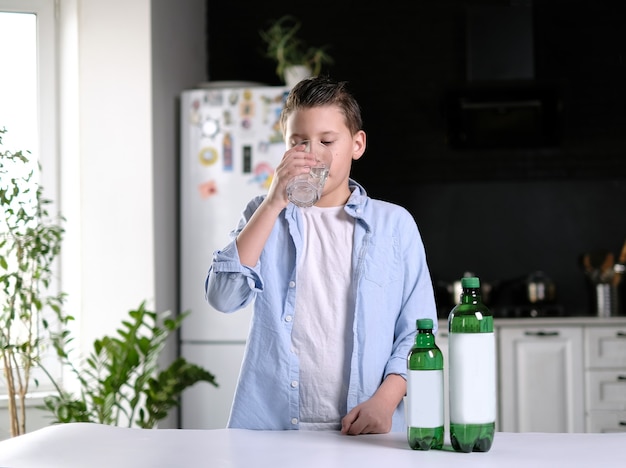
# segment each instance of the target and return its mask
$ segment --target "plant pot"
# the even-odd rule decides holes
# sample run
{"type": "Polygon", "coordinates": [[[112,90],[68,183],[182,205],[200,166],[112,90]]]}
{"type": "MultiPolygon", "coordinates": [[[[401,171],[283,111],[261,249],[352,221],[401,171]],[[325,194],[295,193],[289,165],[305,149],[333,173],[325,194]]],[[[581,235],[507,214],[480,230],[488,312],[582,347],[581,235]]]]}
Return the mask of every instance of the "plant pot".
{"type": "Polygon", "coordinates": [[[303,65],[294,66],[286,67],[284,73],[284,79],[285,83],[289,88],[293,88],[297,83],[304,79],[308,78],[312,76],[312,72],[309,66],[303,65]]]}

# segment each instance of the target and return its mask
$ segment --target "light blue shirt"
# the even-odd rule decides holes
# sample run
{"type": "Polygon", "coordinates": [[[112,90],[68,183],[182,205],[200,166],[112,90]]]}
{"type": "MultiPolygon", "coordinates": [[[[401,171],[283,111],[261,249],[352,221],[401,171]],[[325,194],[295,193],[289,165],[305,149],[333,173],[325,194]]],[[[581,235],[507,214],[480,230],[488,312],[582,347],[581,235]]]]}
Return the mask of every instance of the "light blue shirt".
{"type": "MultiPolygon", "coordinates": [[[[299,429],[299,370],[298,359],[291,349],[291,336],[298,279],[296,275],[296,261],[302,247],[300,210],[291,203],[280,214],[257,264],[252,268],[240,264],[235,238],[258,207],[265,196],[258,196],[248,204],[237,227],[231,234],[233,240],[224,249],[216,251],[206,279],[206,298],[215,309],[228,313],[235,312],[255,300],[250,331],[229,420],[228,427],[267,430],[299,429]]],[[[422,240],[412,215],[405,209],[397,205],[369,198],[362,186],[350,180],[352,194],[345,206],[345,211],[355,219],[353,254],[353,281],[355,304],[353,327],[353,345],[347,403],[348,411],[371,397],[388,374],[398,374],[406,378],[407,356],[414,341],[417,318],[431,318],[437,327],[437,319],[433,289],[422,240]]],[[[403,401],[393,415],[392,431],[406,431],[403,401]]]]}

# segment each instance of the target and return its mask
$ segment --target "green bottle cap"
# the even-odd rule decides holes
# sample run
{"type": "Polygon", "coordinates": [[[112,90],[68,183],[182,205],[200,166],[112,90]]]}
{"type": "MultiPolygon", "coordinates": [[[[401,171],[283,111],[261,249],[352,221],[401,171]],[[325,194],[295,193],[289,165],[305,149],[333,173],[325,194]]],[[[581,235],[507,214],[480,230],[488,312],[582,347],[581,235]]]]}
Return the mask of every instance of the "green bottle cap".
{"type": "Polygon", "coordinates": [[[461,284],[463,288],[479,288],[480,286],[480,281],[478,277],[463,277],[461,280],[461,284]]]}
{"type": "Polygon", "coordinates": [[[433,329],[433,320],[431,319],[418,319],[416,322],[418,330],[419,329],[433,329]]]}

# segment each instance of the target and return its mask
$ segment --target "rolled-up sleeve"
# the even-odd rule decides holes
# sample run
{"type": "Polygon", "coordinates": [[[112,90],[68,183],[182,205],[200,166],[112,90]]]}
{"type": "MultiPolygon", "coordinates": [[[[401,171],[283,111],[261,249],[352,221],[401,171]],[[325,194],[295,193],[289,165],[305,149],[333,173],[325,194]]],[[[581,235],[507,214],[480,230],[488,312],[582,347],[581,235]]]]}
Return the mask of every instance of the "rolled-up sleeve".
{"type": "Polygon", "coordinates": [[[250,303],[263,288],[261,278],[258,272],[259,264],[252,268],[242,265],[239,261],[230,259],[225,254],[226,250],[214,252],[214,257],[205,282],[205,296],[208,303],[218,311],[228,313],[241,309],[250,303]]]}
{"type": "Polygon", "coordinates": [[[205,282],[205,298],[210,305],[220,312],[228,313],[236,311],[246,306],[254,300],[257,293],[263,291],[263,281],[260,273],[261,269],[260,261],[253,267],[243,265],[240,260],[237,248],[236,237],[258,205],[259,200],[253,200],[246,209],[237,229],[231,232],[231,242],[222,249],[214,252],[212,262],[209,268],[205,282]]]}

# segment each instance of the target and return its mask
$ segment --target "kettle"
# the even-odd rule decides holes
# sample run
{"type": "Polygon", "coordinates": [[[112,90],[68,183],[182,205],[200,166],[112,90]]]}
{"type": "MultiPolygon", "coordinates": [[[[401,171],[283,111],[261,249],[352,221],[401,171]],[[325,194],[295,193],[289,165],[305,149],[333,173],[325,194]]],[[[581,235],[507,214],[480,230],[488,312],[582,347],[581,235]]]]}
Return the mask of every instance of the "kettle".
{"type": "Polygon", "coordinates": [[[541,304],[554,302],[556,298],[556,285],[543,271],[536,271],[527,276],[525,283],[525,291],[526,301],[531,304],[541,304]]]}
{"type": "MultiPolygon", "coordinates": [[[[451,300],[451,304],[458,304],[463,290],[461,280],[459,279],[451,283],[446,284],[446,288],[451,300]]],[[[492,289],[492,285],[490,283],[481,281],[481,294],[485,303],[489,302],[490,293],[492,289]]],[[[471,277],[476,276],[473,272],[465,271],[462,277],[471,277]]]]}

